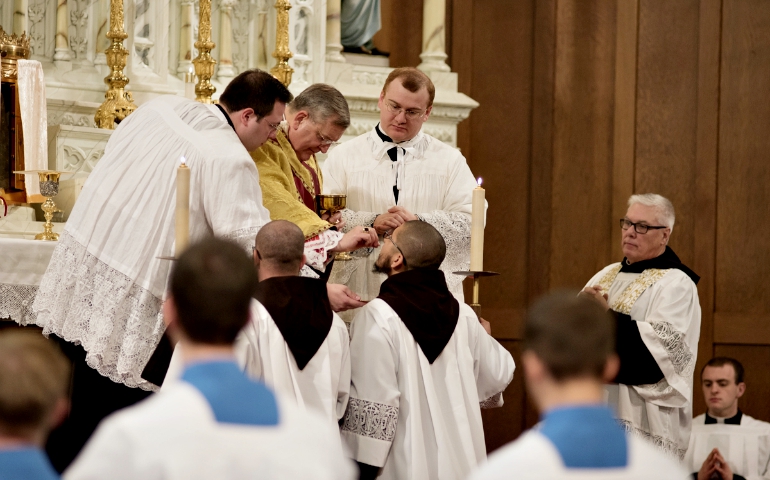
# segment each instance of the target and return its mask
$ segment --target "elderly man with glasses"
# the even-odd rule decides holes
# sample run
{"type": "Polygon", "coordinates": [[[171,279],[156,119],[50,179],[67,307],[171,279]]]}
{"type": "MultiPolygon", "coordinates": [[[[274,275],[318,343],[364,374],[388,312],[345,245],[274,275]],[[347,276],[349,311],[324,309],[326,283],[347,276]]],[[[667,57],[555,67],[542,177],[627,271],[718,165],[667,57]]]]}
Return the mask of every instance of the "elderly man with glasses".
{"type": "MultiPolygon", "coordinates": [[[[329,262],[331,258],[330,252],[349,251],[362,244],[348,241],[339,230],[345,225],[340,214],[319,216],[315,208],[315,197],[323,190],[323,177],[315,156],[319,152],[326,153],[340,138],[350,123],[349,109],[344,96],[334,87],[324,84],[313,84],[286,105],[285,119],[278,125],[272,125],[276,130],[272,138],[251,154],[259,172],[264,206],[268,209],[272,220],[286,220],[295,224],[302,230],[307,244],[318,247],[307,259],[307,267],[304,274],[328,279],[330,271],[329,262]]],[[[329,285],[330,300],[335,311],[358,307],[365,304],[345,285],[329,285]]],[[[368,230],[360,227],[347,230],[350,235],[368,235],[368,230]]],[[[370,244],[376,243],[372,231],[370,244]]]]}
{"type": "Polygon", "coordinates": [[[674,208],[670,201],[656,193],[630,196],[626,216],[621,220],[623,260],[605,267],[591,279],[581,293],[596,300],[616,318],[616,346],[621,368],[613,382],[605,387],[608,401],[615,409],[621,423],[627,430],[651,441],[659,448],[681,459],[687,450],[692,422],[693,380],[701,322],[701,312],[696,285],[700,277],[683,264],[668,244],[675,220],[674,208]]]}
{"type": "MultiPolygon", "coordinates": [[[[422,127],[432,112],[435,89],[429,77],[415,68],[397,68],[388,76],[379,98],[380,121],[372,130],[332,150],[323,166],[325,179],[324,194],[347,194],[347,209],[342,212],[346,230],[360,225],[372,227],[381,235],[411,220],[422,220],[436,228],[447,242],[447,255],[442,267],[450,290],[459,301],[463,299],[462,278],[450,272],[469,269],[471,194],[477,183],[464,157],[458,150],[423,132],[422,127]]],[[[371,272],[378,255],[378,251],[361,251],[351,262],[336,262],[331,280],[344,283],[366,300],[376,297],[384,277],[371,272]]]]}

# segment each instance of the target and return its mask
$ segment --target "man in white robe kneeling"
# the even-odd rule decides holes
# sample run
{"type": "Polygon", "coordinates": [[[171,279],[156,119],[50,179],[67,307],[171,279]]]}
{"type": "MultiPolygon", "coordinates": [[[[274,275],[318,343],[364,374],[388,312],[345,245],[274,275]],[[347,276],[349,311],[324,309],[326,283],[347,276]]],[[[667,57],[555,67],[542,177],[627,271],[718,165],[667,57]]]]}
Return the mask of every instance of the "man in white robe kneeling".
{"type": "Polygon", "coordinates": [[[362,471],[362,478],[441,480],[464,479],[473,467],[485,460],[486,452],[480,406],[502,406],[501,393],[513,379],[514,365],[512,357],[488,332],[470,307],[457,301],[448,289],[444,275],[439,269],[446,253],[446,245],[440,233],[427,222],[409,221],[385,236],[385,242],[375,266],[389,277],[381,286],[379,296],[360,310],[351,327],[351,350],[352,382],[349,402],[342,429],[342,437],[362,471]]]}
{"type": "Polygon", "coordinates": [[[260,382],[250,380],[240,370],[235,361],[233,342],[248,320],[252,295],[257,284],[257,275],[246,253],[235,243],[211,238],[192,246],[181,255],[171,273],[169,298],[164,304],[164,318],[171,336],[183,346],[182,353],[185,365],[181,380],[165,386],[163,390],[140,403],[112,415],[104,421],[65,475],[67,480],[104,479],[118,480],[162,478],[168,480],[277,478],[286,479],[352,479],[355,472],[353,464],[343,456],[337,430],[317,414],[302,411],[260,382]]]}
{"type": "Polygon", "coordinates": [[[293,399],[297,405],[322,413],[337,427],[338,420],[342,418],[347,407],[350,384],[349,336],[344,321],[331,309],[325,282],[319,279],[298,276],[305,261],[303,251],[304,235],[298,226],[286,220],[276,220],[265,225],[256,236],[254,259],[260,281],[251,310],[251,319],[238,337],[236,350],[239,361],[251,377],[262,380],[287,399],[293,399]]]}
{"type": "Polygon", "coordinates": [[[615,377],[619,367],[618,357],[614,353],[614,321],[600,305],[570,292],[561,292],[542,298],[530,310],[526,318],[522,359],[527,389],[541,413],[541,423],[515,441],[492,454],[488,462],[472,475],[471,480],[536,479],[603,479],[622,480],[633,479],[680,480],[686,478],[686,473],[674,458],[656,450],[654,446],[624,431],[603,401],[603,382],[615,377]]]}
{"type": "Polygon", "coordinates": [[[693,377],[700,331],[701,313],[696,285],[700,277],[683,264],[668,244],[675,220],[674,208],[670,201],[656,193],[630,196],[626,215],[621,220],[623,261],[606,266],[588,282],[582,293],[595,299],[616,317],[616,346],[620,361],[620,369],[616,378],[606,388],[609,404],[614,407],[621,422],[627,430],[654,443],[657,447],[682,460],[688,445],[692,421],[693,377]]]}
{"type": "Polygon", "coordinates": [[[732,358],[724,357],[715,357],[708,361],[701,372],[701,384],[708,411],[694,418],[689,447],[685,459],[685,464],[695,480],[710,480],[714,478],[722,480],[757,480],[770,478],[770,423],[755,419],[742,412],[738,406],[738,399],[745,393],[744,369],[740,362],[732,358]]]}

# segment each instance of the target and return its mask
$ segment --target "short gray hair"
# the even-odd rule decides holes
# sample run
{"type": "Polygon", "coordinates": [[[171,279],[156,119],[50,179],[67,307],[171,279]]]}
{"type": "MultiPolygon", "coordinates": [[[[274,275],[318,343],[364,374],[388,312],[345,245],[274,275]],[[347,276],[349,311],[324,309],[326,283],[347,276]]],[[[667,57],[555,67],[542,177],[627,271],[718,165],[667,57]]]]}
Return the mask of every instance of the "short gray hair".
{"type": "Polygon", "coordinates": [[[675,223],[675,213],[673,205],[668,199],[658,194],[650,193],[644,194],[636,194],[631,196],[628,201],[628,206],[630,207],[635,204],[639,204],[650,207],[654,207],[656,211],[657,220],[672,231],[675,223]]]}
{"type": "Polygon", "coordinates": [[[312,121],[318,123],[324,123],[331,118],[334,125],[347,129],[350,124],[350,115],[347,101],[340,91],[330,85],[321,83],[317,83],[310,86],[293,99],[294,100],[287,105],[292,112],[297,112],[303,110],[307,111],[312,121]]]}

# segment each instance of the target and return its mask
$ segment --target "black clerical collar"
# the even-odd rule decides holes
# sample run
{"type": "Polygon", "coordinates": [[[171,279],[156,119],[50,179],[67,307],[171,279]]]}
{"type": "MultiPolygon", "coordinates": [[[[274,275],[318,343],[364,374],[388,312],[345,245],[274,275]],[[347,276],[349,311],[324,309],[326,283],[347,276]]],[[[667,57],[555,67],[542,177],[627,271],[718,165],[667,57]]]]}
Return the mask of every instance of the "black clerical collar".
{"type": "Polygon", "coordinates": [[[460,308],[459,303],[448,289],[444,273],[439,270],[416,269],[392,275],[381,285],[379,298],[386,302],[398,315],[415,339],[431,365],[441,353],[451,338],[458,321],[460,308]]]}
{"type": "Polygon", "coordinates": [[[215,104],[218,109],[223,113],[227,122],[231,127],[235,132],[235,128],[233,123],[229,115],[223,107],[219,104],[215,104]]]}
{"type": "Polygon", "coordinates": [[[380,139],[384,142],[389,142],[394,143],[391,137],[390,137],[381,131],[380,126],[378,123],[375,128],[375,130],[380,139]]]}
{"type": "MultiPolygon", "coordinates": [[[[740,425],[742,417],[742,411],[738,410],[737,414],[732,417],[724,419],[724,424],[735,425],[740,425]]],[[[707,413],[705,415],[705,424],[715,424],[719,423],[716,418],[712,417],[707,413]]]]}
{"type": "Polygon", "coordinates": [[[282,335],[297,362],[301,371],[313,357],[327,337],[333,322],[333,314],[329,301],[325,282],[317,279],[295,276],[269,278],[259,283],[254,297],[267,309],[282,335]]]}
{"type": "Polygon", "coordinates": [[[653,268],[658,269],[670,269],[674,268],[680,270],[688,276],[697,285],[700,277],[688,267],[683,264],[678,257],[670,247],[666,246],[664,253],[659,256],[652,259],[644,260],[630,264],[627,263],[627,258],[624,257],[620,272],[633,273],[642,273],[644,270],[653,268]]]}

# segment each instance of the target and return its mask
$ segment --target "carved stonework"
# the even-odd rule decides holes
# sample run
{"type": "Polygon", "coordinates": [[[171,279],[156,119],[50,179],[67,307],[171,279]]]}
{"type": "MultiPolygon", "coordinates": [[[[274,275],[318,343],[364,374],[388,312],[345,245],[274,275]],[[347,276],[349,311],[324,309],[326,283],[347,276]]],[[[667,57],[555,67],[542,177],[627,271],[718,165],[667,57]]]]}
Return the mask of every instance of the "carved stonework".
{"type": "Polygon", "coordinates": [[[88,39],[87,35],[89,16],[89,2],[86,0],[68,0],[70,19],[70,32],[69,41],[70,49],[74,52],[77,59],[81,59],[86,58],[88,45],[88,39]]]}
{"type": "Polygon", "coordinates": [[[32,54],[41,56],[45,54],[44,48],[45,44],[45,24],[44,22],[46,9],[45,0],[31,0],[28,10],[28,17],[30,33],[30,46],[32,54]]]}
{"type": "Polygon", "coordinates": [[[232,28],[233,42],[233,65],[237,73],[240,73],[248,68],[249,51],[248,53],[249,37],[250,3],[248,0],[240,0],[234,5],[232,14],[233,16],[232,28]]]}
{"type": "Polygon", "coordinates": [[[75,172],[90,173],[104,153],[104,149],[94,149],[87,152],[82,148],[72,145],[63,145],[62,149],[64,156],[60,161],[59,167],[62,171],[75,172]]]}
{"type": "Polygon", "coordinates": [[[353,71],[353,83],[356,84],[370,85],[374,85],[383,86],[387,77],[390,72],[380,72],[358,71],[353,71]]]}

